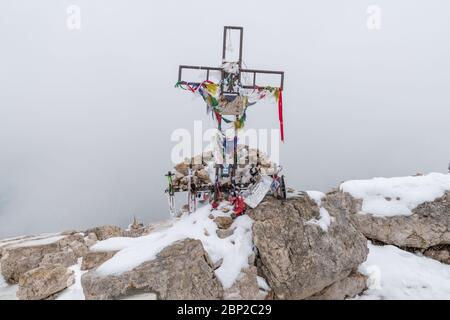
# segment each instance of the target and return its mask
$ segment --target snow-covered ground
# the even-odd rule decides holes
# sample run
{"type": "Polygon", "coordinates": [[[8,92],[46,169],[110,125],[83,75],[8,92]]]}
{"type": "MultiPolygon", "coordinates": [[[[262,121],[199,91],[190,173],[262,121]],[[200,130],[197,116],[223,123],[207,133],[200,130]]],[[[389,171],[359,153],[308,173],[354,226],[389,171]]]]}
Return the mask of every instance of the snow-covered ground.
{"type": "Polygon", "coordinates": [[[215,222],[208,217],[211,213],[214,217],[230,215],[219,210],[210,211],[210,205],[201,208],[189,215],[185,215],[175,221],[171,227],[156,231],[146,236],[135,238],[118,237],[99,242],[93,246],[90,250],[105,251],[120,250],[116,255],[98,268],[97,272],[102,275],[119,274],[132,269],[146,261],[154,259],[161,250],[176,241],[188,238],[200,240],[214,263],[223,259],[221,266],[215,271],[224,288],[230,288],[239,275],[241,270],[248,266],[248,258],[253,252],[252,233],[251,229],[253,221],[246,214],[235,219],[231,228],[235,229],[233,235],[223,239],[219,238],[215,232],[218,228],[215,222]]]}
{"type": "MultiPolygon", "coordinates": [[[[356,298],[365,300],[380,299],[450,299],[450,265],[443,264],[435,260],[419,255],[410,253],[393,246],[376,246],[368,242],[369,252],[367,261],[360,266],[360,271],[369,276],[368,284],[369,288],[363,295],[356,298]]],[[[82,274],[86,271],[80,271],[80,262],[70,268],[75,271],[76,283],[64,291],[59,295],[58,299],[63,300],[69,299],[78,300],[84,299],[84,296],[80,280],[82,274]]],[[[11,299],[16,299],[15,294],[17,290],[17,285],[12,286],[7,284],[0,275],[0,300],[11,299]]],[[[269,287],[263,278],[258,277],[258,282],[261,287],[268,289],[269,287]]]]}
{"type": "Polygon", "coordinates": [[[366,261],[360,267],[361,272],[369,276],[369,289],[358,299],[403,299],[407,300],[416,299],[450,299],[450,266],[439,262],[430,258],[408,252],[400,249],[394,246],[375,246],[370,243],[368,244],[370,252],[366,261]]]}
{"type": "Polygon", "coordinates": [[[355,198],[363,199],[362,212],[380,216],[388,216],[403,215],[407,216],[412,214],[412,210],[422,203],[432,201],[443,196],[445,192],[450,190],[450,174],[433,173],[421,176],[396,177],[392,178],[375,178],[367,180],[355,180],[344,182],[340,187],[342,191],[347,192],[355,198]]]}
{"type": "Polygon", "coordinates": [[[16,294],[17,288],[18,290],[18,285],[8,285],[1,274],[0,275],[0,300],[17,300],[16,294]]]}

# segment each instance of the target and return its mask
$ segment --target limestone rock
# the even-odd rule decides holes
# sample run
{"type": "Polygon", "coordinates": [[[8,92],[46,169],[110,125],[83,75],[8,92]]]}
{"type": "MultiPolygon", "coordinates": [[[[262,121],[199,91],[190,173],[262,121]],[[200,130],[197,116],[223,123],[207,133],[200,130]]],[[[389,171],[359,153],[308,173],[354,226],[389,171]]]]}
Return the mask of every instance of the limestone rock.
{"type": "Polygon", "coordinates": [[[202,169],[197,171],[196,170],[196,175],[197,175],[201,183],[206,184],[212,183],[211,182],[208,172],[204,169],[202,169]]]}
{"type": "Polygon", "coordinates": [[[123,236],[123,232],[121,228],[116,226],[99,226],[101,227],[96,227],[87,231],[88,234],[93,233],[96,235],[97,239],[101,241],[104,240],[114,237],[119,237],[123,236]]]}
{"type": "Polygon", "coordinates": [[[56,293],[61,291],[74,283],[74,272],[67,269],[67,268],[60,265],[46,265],[28,271],[20,276],[19,287],[17,293],[17,298],[24,300],[38,300],[47,298],[56,293]]]}
{"type": "Polygon", "coordinates": [[[216,232],[217,236],[221,239],[223,239],[228,237],[234,234],[235,228],[229,228],[227,229],[217,229],[216,232]]]}
{"type": "Polygon", "coordinates": [[[2,257],[0,261],[1,268],[1,272],[5,279],[10,283],[18,283],[20,275],[30,270],[38,267],[42,261],[45,255],[53,254],[67,250],[74,241],[83,241],[83,237],[80,233],[75,235],[61,236],[55,236],[48,238],[44,238],[34,241],[27,241],[9,246],[3,249],[2,257]],[[53,241],[52,239],[57,239],[53,241]]]}
{"type": "Polygon", "coordinates": [[[219,216],[215,218],[214,221],[217,225],[219,229],[228,229],[231,225],[233,223],[233,219],[231,217],[227,216],[219,216]]]}
{"type": "Polygon", "coordinates": [[[334,208],[326,207],[333,220],[327,232],[323,231],[319,226],[309,223],[310,219],[317,219],[320,215],[319,209],[316,203],[306,195],[285,200],[278,200],[269,196],[256,208],[248,211],[248,215],[255,221],[253,225],[253,239],[259,254],[257,264],[260,274],[265,278],[272,289],[277,299],[304,299],[317,293],[336,282],[343,280],[365,260],[368,254],[367,241],[360,231],[358,231],[344,212],[334,208]]]}
{"type": "Polygon", "coordinates": [[[76,257],[82,257],[86,255],[88,251],[88,247],[83,238],[83,241],[73,241],[68,245],[70,248],[74,253],[76,257]]]}
{"type": "Polygon", "coordinates": [[[42,261],[40,262],[40,266],[51,265],[60,265],[66,267],[72,266],[73,265],[77,263],[77,257],[74,252],[70,249],[67,250],[45,254],[43,257],[42,261]]]}
{"type": "Polygon", "coordinates": [[[450,244],[450,192],[448,192],[442,197],[431,202],[424,203],[412,210],[413,214],[409,216],[401,216],[381,217],[368,214],[361,214],[362,202],[360,199],[354,199],[350,194],[336,191],[327,195],[327,199],[333,199],[335,205],[347,211],[358,228],[367,238],[385,243],[403,247],[423,249],[427,249],[434,246],[450,244]]]}
{"type": "Polygon", "coordinates": [[[352,298],[360,294],[367,289],[367,277],[357,272],[353,272],[346,278],[340,281],[334,283],[308,299],[321,300],[343,300],[348,298],[352,298]]]}
{"type": "Polygon", "coordinates": [[[257,267],[252,266],[243,270],[242,270],[238,278],[232,286],[224,291],[224,299],[229,300],[261,300],[265,298],[267,294],[266,292],[260,290],[257,280],[257,267]]]}
{"type": "Polygon", "coordinates": [[[432,247],[428,249],[423,252],[424,255],[444,263],[449,264],[450,264],[450,245],[443,245],[445,246],[440,246],[432,247]]]}
{"type": "Polygon", "coordinates": [[[199,240],[185,239],[174,243],[161,251],[154,260],[148,261],[133,269],[118,275],[103,276],[98,274],[94,270],[82,275],[82,284],[86,299],[119,299],[136,294],[137,289],[139,294],[148,293],[155,293],[159,299],[221,299],[223,292],[222,286],[216,277],[210,260],[199,240]]]}
{"type": "Polygon", "coordinates": [[[113,257],[117,252],[118,251],[109,251],[105,252],[95,251],[90,251],[83,257],[82,261],[81,270],[89,270],[97,267],[104,263],[106,261],[113,257]]]}

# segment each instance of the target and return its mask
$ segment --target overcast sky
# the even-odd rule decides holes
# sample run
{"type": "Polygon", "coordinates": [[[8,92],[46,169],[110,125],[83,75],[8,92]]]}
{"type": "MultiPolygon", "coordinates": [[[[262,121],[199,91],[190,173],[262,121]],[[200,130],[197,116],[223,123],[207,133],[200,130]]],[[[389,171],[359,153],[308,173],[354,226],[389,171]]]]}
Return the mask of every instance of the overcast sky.
{"type": "MultiPolygon", "coordinates": [[[[206,120],[204,103],[175,88],[178,64],[200,64],[218,66],[220,62],[223,25],[244,26],[244,61],[248,67],[286,71],[284,98],[286,143],[281,146],[281,161],[284,166],[288,184],[300,189],[327,191],[343,180],[379,176],[396,176],[435,171],[445,172],[450,158],[450,44],[450,3],[446,0],[394,0],[226,1],[73,0],[69,1],[33,0],[1,0],[0,5],[0,237],[31,233],[78,229],[103,224],[128,225],[134,215],[147,222],[168,217],[164,172],[171,168],[170,150],[176,143],[170,141],[171,132],[178,127],[193,130],[193,120],[206,120]],[[70,30],[67,26],[67,7],[77,5],[81,10],[81,30],[70,30]],[[371,4],[381,10],[380,30],[367,28],[367,9],[371,4]]],[[[257,128],[278,128],[276,104],[263,103],[249,110],[247,126],[257,128]]]]}

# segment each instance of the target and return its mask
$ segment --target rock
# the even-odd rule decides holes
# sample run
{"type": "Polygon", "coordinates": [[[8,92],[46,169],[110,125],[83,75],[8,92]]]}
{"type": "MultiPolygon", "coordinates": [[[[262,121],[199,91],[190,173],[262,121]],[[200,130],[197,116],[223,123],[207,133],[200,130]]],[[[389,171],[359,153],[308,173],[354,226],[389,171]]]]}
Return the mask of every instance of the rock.
{"type": "Polygon", "coordinates": [[[235,228],[229,228],[227,229],[217,229],[216,232],[217,236],[221,239],[223,239],[228,237],[234,234],[235,228]]]}
{"type": "Polygon", "coordinates": [[[204,169],[202,169],[197,171],[196,170],[196,175],[197,175],[201,183],[206,184],[212,183],[211,182],[208,172],[204,169]]]}
{"type": "Polygon", "coordinates": [[[231,217],[227,216],[219,216],[215,218],[214,221],[217,225],[219,229],[228,229],[231,225],[233,223],[233,219],[231,217]]]}
{"type": "Polygon", "coordinates": [[[154,260],[148,261],[131,270],[118,275],[103,276],[98,274],[94,270],[82,275],[82,284],[86,299],[118,299],[132,295],[137,289],[140,294],[147,293],[155,293],[159,299],[165,300],[194,299],[221,299],[223,292],[222,286],[216,277],[210,260],[199,240],[185,239],[174,243],[161,251],[154,260]]]}
{"type": "Polygon", "coordinates": [[[367,277],[357,272],[353,272],[346,278],[331,285],[332,286],[327,287],[320,292],[307,299],[320,300],[343,300],[348,298],[352,298],[360,294],[367,289],[367,277]]]}
{"type": "Polygon", "coordinates": [[[17,298],[24,300],[37,300],[44,299],[63,290],[74,283],[74,272],[67,269],[67,268],[60,265],[46,265],[28,271],[20,276],[19,287],[17,293],[17,298]]]}
{"type": "Polygon", "coordinates": [[[89,248],[94,245],[95,245],[97,241],[95,241],[91,239],[86,239],[85,242],[86,246],[89,248]]]}
{"type": "Polygon", "coordinates": [[[266,297],[267,293],[260,290],[257,280],[257,267],[252,266],[243,270],[242,270],[238,278],[232,286],[224,291],[224,300],[262,300],[266,297]]]}
{"type": "Polygon", "coordinates": [[[133,221],[133,223],[129,226],[130,227],[123,232],[123,236],[128,237],[132,237],[134,238],[139,237],[143,235],[147,232],[147,228],[144,225],[144,224],[137,221],[135,217],[133,221]]]}
{"type": "Polygon", "coordinates": [[[140,227],[142,228],[131,228],[123,231],[123,236],[126,237],[131,237],[133,238],[140,237],[146,234],[147,230],[145,227],[140,227]]]}
{"type": "Polygon", "coordinates": [[[386,244],[390,244],[403,247],[422,249],[427,249],[434,246],[450,244],[450,192],[446,192],[444,196],[431,202],[424,203],[412,210],[413,215],[407,216],[401,216],[381,217],[368,214],[357,213],[362,210],[362,200],[353,198],[350,194],[338,191],[330,194],[328,194],[328,198],[334,198],[336,205],[348,212],[355,224],[368,239],[375,240],[386,244]]]}
{"type": "Polygon", "coordinates": [[[450,264],[450,245],[446,245],[442,246],[438,246],[432,247],[428,249],[423,252],[424,255],[439,261],[443,263],[450,264]]]}
{"type": "Polygon", "coordinates": [[[117,252],[118,251],[109,251],[105,252],[95,251],[89,251],[82,260],[81,270],[89,270],[95,268],[96,268],[114,256],[117,252]]]}
{"type": "Polygon", "coordinates": [[[72,266],[73,265],[77,263],[77,257],[74,252],[73,250],[69,249],[67,250],[45,254],[43,257],[42,261],[40,262],[40,266],[51,265],[60,265],[66,267],[72,266]]]}
{"type": "Polygon", "coordinates": [[[76,257],[83,257],[87,254],[88,250],[88,247],[84,240],[82,241],[84,242],[76,241],[71,241],[73,242],[69,243],[69,247],[71,248],[74,253],[76,257]]]}
{"type": "Polygon", "coordinates": [[[187,176],[188,174],[189,164],[185,162],[183,162],[178,164],[173,168],[176,170],[176,171],[184,176],[187,176]]]}
{"type": "Polygon", "coordinates": [[[30,270],[38,267],[43,259],[45,255],[53,254],[58,252],[67,250],[74,241],[78,241],[84,237],[79,234],[74,235],[62,236],[53,236],[48,238],[44,238],[34,241],[27,241],[4,248],[2,257],[0,261],[1,268],[1,272],[5,279],[10,283],[17,283],[21,275],[30,270]],[[53,242],[52,239],[56,239],[53,242]]]}
{"type": "Polygon", "coordinates": [[[343,210],[330,207],[326,208],[333,220],[326,233],[318,226],[307,222],[320,216],[319,209],[315,201],[306,196],[307,195],[286,200],[278,200],[269,196],[255,209],[248,210],[248,215],[254,220],[253,229],[253,239],[259,253],[257,261],[259,272],[267,281],[277,299],[304,299],[317,293],[336,282],[343,280],[365,260],[368,254],[367,241],[361,232],[357,230],[343,210]]]}
{"type": "Polygon", "coordinates": [[[87,237],[89,240],[98,241],[98,239],[95,233],[93,232],[89,232],[87,237]]]}
{"type": "Polygon", "coordinates": [[[96,235],[97,239],[101,241],[104,240],[114,237],[119,237],[123,236],[123,232],[121,228],[116,226],[99,226],[101,227],[96,227],[87,231],[88,234],[93,233],[96,235]]]}

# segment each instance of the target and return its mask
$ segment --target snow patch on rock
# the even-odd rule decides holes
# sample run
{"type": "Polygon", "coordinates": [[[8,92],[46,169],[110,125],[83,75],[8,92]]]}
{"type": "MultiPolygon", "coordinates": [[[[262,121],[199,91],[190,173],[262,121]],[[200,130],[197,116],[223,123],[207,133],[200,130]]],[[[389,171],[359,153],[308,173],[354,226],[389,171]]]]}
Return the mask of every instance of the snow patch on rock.
{"type": "Polygon", "coordinates": [[[450,299],[450,265],[443,264],[435,260],[422,256],[410,253],[391,245],[383,246],[378,246],[372,245],[369,241],[369,254],[367,260],[360,266],[359,271],[369,277],[368,284],[368,290],[361,296],[357,299],[404,299],[408,300],[415,299],[450,299]]]}
{"type": "Polygon", "coordinates": [[[399,215],[408,216],[412,214],[412,210],[422,203],[432,201],[443,196],[445,192],[450,190],[450,174],[432,173],[431,174],[420,176],[399,177],[389,178],[375,178],[367,180],[353,180],[342,183],[340,187],[341,191],[349,193],[355,198],[363,200],[362,209],[362,213],[366,213],[386,217],[399,215]]]}
{"type": "Polygon", "coordinates": [[[248,257],[253,253],[252,230],[253,220],[246,215],[236,218],[230,228],[236,228],[231,236],[222,239],[217,236],[216,232],[218,228],[215,222],[207,216],[211,215],[223,215],[223,212],[210,212],[210,206],[206,205],[190,215],[184,215],[180,218],[174,219],[173,225],[165,229],[156,231],[148,235],[137,238],[129,238],[117,237],[98,242],[90,249],[97,251],[107,251],[120,250],[115,256],[98,267],[96,272],[103,276],[122,273],[132,269],[147,261],[155,259],[158,253],[163,249],[176,241],[188,238],[200,240],[214,264],[223,258],[222,263],[215,273],[225,289],[231,287],[243,268],[248,267],[248,257]]]}
{"type": "Polygon", "coordinates": [[[322,207],[322,202],[326,195],[325,193],[318,191],[306,191],[307,195],[319,206],[320,210],[320,215],[319,219],[312,219],[307,222],[309,224],[313,224],[317,225],[325,232],[327,232],[333,220],[329,213],[326,209],[322,207]]]}

